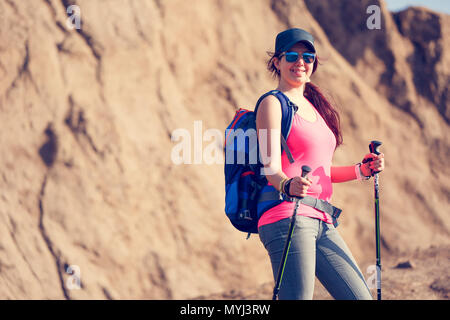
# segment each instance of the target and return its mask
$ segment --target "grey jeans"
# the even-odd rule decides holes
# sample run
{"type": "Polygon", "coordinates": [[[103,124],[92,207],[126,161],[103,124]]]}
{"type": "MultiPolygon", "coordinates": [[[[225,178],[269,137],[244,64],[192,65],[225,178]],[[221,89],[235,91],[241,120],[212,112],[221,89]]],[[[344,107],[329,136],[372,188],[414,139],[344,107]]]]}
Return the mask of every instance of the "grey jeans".
{"type": "MultiPolygon", "coordinates": [[[[304,300],[313,298],[315,275],[333,297],[340,300],[351,299],[371,300],[372,296],[362,274],[345,242],[332,224],[328,224],[318,219],[301,216],[297,216],[293,235],[279,294],[279,300],[304,300]]],[[[273,274],[275,281],[277,275],[287,236],[291,219],[287,218],[271,224],[264,225],[259,228],[259,237],[269,254],[272,266],[273,274]]]]}

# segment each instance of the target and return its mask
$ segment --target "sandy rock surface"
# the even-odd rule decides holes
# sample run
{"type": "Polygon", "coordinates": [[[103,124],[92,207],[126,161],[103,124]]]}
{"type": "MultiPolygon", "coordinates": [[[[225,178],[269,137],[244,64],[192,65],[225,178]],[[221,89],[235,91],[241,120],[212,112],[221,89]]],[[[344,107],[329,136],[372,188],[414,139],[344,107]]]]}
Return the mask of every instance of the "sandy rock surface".
{"type": "MultiPolygon", "coordinates": [[[[0,0],[0,191],[0,299],[186,299],[238,290],[253,290],[272,281],[268,257],[257,236],[245,241],[245,235],[234,230],[224,214],[224,183],[221,140],[209,140],[203,134],[210,129],[222,133],[239,107],[252,109],[260,94],[277,86],[265,69],[267,51],[273,50],[275,34],[288,27],[306,28],[314,34],[322,63],[312,78],[337,104],[341,119],[345,144],[336,151],[332,165],[350,165],[359,162],[367,152],[370,140],[382,140],[382,151],[386,156],[386,169],[380,176],[383,257],[392,263],[386,265],[386,298],[423,298],[421,288],[426,287],[432,299],[448,298],[448,273],[428,277],[425,265],[434,261],[433,251],[444,271],[449,269],[448,248],[450,241],[449,99],[450,57],[449,16],[416,7],[396,14],[388,12],[383,1],[352,0],[344,7],[341,1],[133,0],[61,0],[22,1],[0,0]],[[191,134],[192,153],[179,165],[179,154],[174,153],[176,131],[191,134]],[[369,3],[381,6],[382,29],[369,30],[365,23],[369,3]],[[67,8],[76,4],[82,13],[80,29],[69,28],[67,8]],[[412,270],[392,269],[401,258],[417,250],[412,270]],[[417,287],[401,277],[409,272],[417,274],[417,287]],[[208,163],[201,155],[218,155],[218,163],[208,163]]],[[[343,209],[340,231],[361,266],[374,257],[373,181],[334,184],[333,204],[343,209]]]]}

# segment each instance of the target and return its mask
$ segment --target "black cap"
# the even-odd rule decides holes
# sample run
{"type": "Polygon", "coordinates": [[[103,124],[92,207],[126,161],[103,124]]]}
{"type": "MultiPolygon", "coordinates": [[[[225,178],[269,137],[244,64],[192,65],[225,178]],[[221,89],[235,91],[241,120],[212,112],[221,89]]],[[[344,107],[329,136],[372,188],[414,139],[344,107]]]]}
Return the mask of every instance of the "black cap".
{"type": "Polygon", "coordinates": [[[284,52],[288,50],[295,44],[298,42],[304,43],[312,52],[316,52],[314,45],[314,38],[311,34],[306,31],[302,29],[297,28],[293,28],[284,31],[278,34],[276,38],[275,48],[275,52],[278,53],[284,52]]]}

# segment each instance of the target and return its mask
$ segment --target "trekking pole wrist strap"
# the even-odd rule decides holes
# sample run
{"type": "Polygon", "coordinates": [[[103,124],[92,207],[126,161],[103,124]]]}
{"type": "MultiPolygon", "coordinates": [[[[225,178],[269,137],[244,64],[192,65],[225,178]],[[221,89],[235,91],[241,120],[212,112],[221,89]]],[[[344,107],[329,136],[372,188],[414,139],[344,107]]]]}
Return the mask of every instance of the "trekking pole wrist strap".
{"type": "Polygon", "coordinates": [[[284,185],[284,190],[283,190],[285,194],[289,197],[293,197],[295,196],[290,193],[290,185],[293,179],[294,178],[289,179],[284,185]]]}
{"type": "Polygon", "coordinates": [[[362,180],[366,180],[370,179],[371,176],[365,176],[362,171],[361,168],[362,163],[360,162],[355,165],[355,172],[357,180],[361,181],[362,180]]]}

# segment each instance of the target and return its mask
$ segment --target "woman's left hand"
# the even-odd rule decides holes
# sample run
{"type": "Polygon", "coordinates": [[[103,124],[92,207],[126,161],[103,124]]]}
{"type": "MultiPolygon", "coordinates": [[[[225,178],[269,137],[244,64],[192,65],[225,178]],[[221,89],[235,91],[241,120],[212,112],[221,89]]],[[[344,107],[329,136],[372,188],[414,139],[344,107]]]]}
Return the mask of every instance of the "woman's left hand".
{"type": "Polygon", "coordinates": [[[362,173],[366,176],[371,176],[373,171],[374,172],[380,172],[384,170],[385,166],[384,154],[382,152],[378,155],[377,155],[373,153],[368,153],[370,154],[366,154],[363,160],[372,158],[369,162],[363,163],[362,162],[361,169],[362,173]]]}

